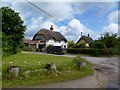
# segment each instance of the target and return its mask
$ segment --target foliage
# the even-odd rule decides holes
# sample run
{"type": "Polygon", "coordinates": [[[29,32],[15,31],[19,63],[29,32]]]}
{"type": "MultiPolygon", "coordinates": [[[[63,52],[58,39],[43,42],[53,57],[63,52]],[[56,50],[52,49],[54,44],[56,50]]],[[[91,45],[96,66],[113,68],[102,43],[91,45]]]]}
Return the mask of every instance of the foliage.
{"type": "Polygon", "coordinates": [[[117,45],[118,41],[117,38],[117,34],[113,34],[111,35],[108,33],[105,34],[99,38],[100,41],[105,44],[106,48],[113,48],[117,45]]]}
{"type": "Polygon", "coordinates": [[[33,47],[25,47],[21,49],[24,51],[35,52],[37,50],[33,47]]]}
{"type": "Polygon", "coordinates": [[[3,87],[28,87],[36,85],[41,85],[61,81],[66,81],[74,79],[81,78],[90,75],[94,74],[93,73],[93,71],[91,67],[90,63],[85,60],[81,58],[79,59],[81,60],[85,62],[86,62],[86,67],[82,69],[79,71],[76,67],[74,62],[73,61],[74,58],[64,57],[58,56],[54,56],[39,54],[35,54],[20,53],[13,55],[4,58],[2,63],[3,63],[2,75],[3,83],[2,81],[3,87]],[[18,78],[13,80],[13,79],[10,78],[6,71],[8,67],[9,66],[20,66],[21,68],[20,78],[19,76],[18,78]],[[40,69],[44,69],[45,65],[51,62],[52,62],[56,63],[58,75],[57,76],[52,74],[51,72],[47,71],[39,71],[40,69]],[[26,75],[26,74],[23,73],[27,70],[33,71],[31,73],[26,75]]]}
{"type": "Polygon", "coordinates": [[[68,41],[68,48],[73,48],[75,44],[76,43],[72,40],[73,41],[68,41]]]}
{"type": "Polygon", "coordinates": [[[111,35],[108,33],[105,34],[98,39],[100,40],[95,40],[92,45],[92,48],[96,48],[101,50],[99,50],[102,56],[103,55],[108,56],[111,55],[119,55],[120,54],[119,50],[120,52],[119,47],[120,49],[120,37],[117,37],[117,34],[111,34],[111,35]]]}
{"type": "Polygon", "coordinates": [[[99,49],[93,48],[68,48],[67,51],[68,53],[79,54],[88,54],[94,56],[99,56],[101,53],[99,49]]]}
{"type": "Polygon", "coordinates": [[[92,48],[94,48],[105,49],[106,47],[104,43],[98,40],[94,41],[92,44],[92,48]]]}
{"type": "Polygon", "coordinates": [[[19,14],[20,13],[15,12],[15,11],[8,7],[4,7],[0,8],[2,9],[2,36],[3,36],[2,40],[3,44],[2,42],[3,50],[3,55],[8,54],[6,55],[15,54],[19,51],[20,47],[21,44],[24,37],[24,33],[26,29],[26,28],[27,27],[23,26],[23,22],[20,17],[19,14]]]}

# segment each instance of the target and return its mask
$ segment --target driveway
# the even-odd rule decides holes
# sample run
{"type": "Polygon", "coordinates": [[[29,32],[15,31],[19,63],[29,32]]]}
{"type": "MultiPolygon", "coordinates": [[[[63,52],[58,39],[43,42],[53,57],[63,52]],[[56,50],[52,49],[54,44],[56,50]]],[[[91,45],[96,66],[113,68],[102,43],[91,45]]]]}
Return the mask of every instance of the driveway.
{"type": "MultiPolygon", "coordinates": [[[[119,61],[118,57],[96,57],[82,56],[82,58],[84,58],[88,61],[94,64],[93,66],[94,72],[95,73],[91,76],[90,76],[83,78],[75,80],[68,81],[66,82],[59,82],[47,85],[41,86],[32,86],[32,88],[102,88],[100,87],[105,88],[118,88],[119,84],[118,86],[118,69],[119,67],[120,68],[119,66],[118,68],[118,60],[119,61]]],[[[29,52],[28,52],[23,52],[21,53],[26,53],[41,54],[46,54],[46,53],[29,52]]],[[[70,57],[75,57],[75,55],[71,55],[67,54],[69,55],[59,55],[59,56],[70,57]]],[[[53,54],[48,54],[46,55],[51,55],[58,56],[53,54]]]]}

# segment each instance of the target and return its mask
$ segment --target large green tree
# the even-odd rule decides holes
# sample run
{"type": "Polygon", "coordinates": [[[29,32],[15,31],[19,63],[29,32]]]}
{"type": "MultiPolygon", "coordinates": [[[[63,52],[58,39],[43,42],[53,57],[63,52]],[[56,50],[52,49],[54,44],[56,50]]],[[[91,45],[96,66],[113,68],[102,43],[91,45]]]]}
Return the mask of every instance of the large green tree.
{"type": "Polygon", "coordinates": [[[22,17],[20,17],[18,12],[16,12],[10,8],[8,7],[3,7],[1,8],[2,10],[2,42],[3,50],[3,54],[6,53],[12,54],[16,54],[18,51],[24,37],[24,35],[26,28],[23,24],[23,22],[21,18],[22,17]]]}
{"type": "Polygon", "coordinates": [[[111,35],[108,33],[105,34],[99,38],[100,41],[105,44],[107,48],[113,48],[117,46],[115,45],[117,45],[119,40],[117,38],[117,34],[113,34],[111,35]]]}

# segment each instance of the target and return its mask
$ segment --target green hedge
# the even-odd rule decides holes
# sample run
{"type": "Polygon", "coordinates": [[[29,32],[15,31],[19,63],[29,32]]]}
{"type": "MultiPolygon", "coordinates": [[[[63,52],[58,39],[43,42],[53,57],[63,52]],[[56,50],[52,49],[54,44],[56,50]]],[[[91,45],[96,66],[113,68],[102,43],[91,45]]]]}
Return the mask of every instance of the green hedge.
{"type": "Polygon", "coordinates": [[[36,49],[32,47],[25,47],[21,50],[25,51],[34,52],[36,52],[36,49]]]}
{"type": "Polygon", "coordinates": [[[104,49],[90,48],[68,48],[67,51],[68,53],[79,54],[88,54],[94,56],[98,56],[102,55],[106,56],[113,55],[120,55],[120,53],[118,49],[116,48],[104,49]]]}
{"type": "Polygon", "coordinates": [[[99,56],[101,53],[100,49],[88,48],[68,48],[67,51],[68,53],[81,54],[87,54],[95,56],[99,56]]]}

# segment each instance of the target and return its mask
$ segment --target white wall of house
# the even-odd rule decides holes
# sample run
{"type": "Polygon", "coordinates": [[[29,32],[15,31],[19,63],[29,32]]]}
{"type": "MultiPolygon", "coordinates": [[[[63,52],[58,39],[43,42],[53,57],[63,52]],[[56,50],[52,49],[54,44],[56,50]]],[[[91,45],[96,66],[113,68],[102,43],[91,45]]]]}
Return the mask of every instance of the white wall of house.
{"type": "Polygon", "coordinates": [[[64,41],[61,41],[61,44],[62,48],[67,48],[68,43],[64,41]]]}
{"type": "Polygon", "coordinates": [[[46,47],[50,45],[57,46],[62,46],[62,48],[67,48],[67,42],[63,41],[56,41],[52,39],[53,40],[47,40],[46,43],[46,47]]]}

